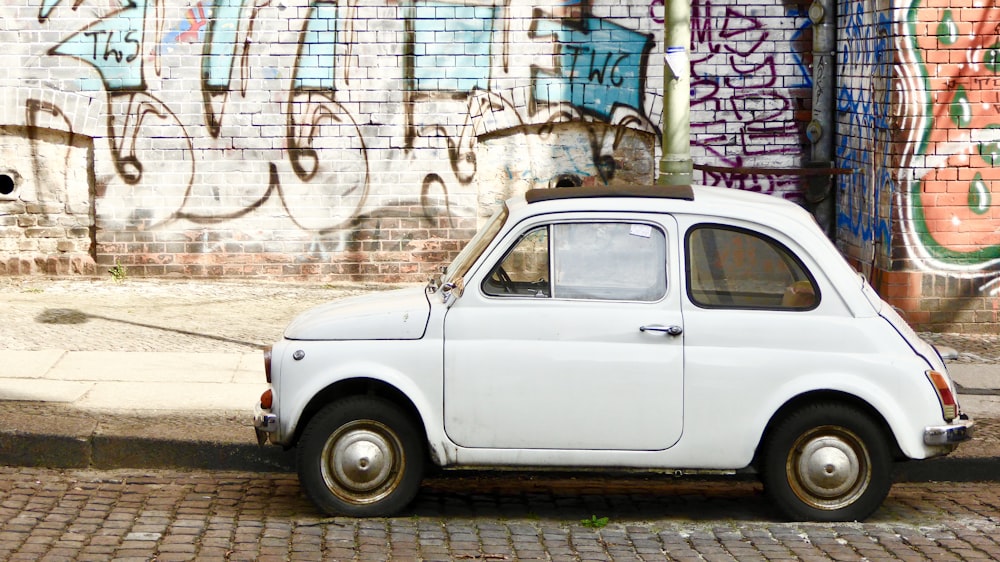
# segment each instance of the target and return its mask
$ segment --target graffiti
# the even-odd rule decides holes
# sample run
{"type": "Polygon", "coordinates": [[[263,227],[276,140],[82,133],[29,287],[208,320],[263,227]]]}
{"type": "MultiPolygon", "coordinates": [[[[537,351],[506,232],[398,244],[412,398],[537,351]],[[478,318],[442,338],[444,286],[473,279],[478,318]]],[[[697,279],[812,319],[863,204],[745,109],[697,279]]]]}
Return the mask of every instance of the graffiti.
{"type": "Polygon", "coordinates": [[[925,6],[914,2],[908,13],[909,18],[902,27],[906,35],[899,51],[905,67],[903,118],[912,134],[906,139],[901,168],[913,167],[915,172],[901,177],[900,194],[904,234],[916,257],[925,268],[955,276],[979,278],[984,281],[983,290],[997,293],[997,272],[1000,267],[1000,209],[993,203],[1000,188],[1000,95],[994,85],[999,71],[997,53],[1000,48],[994,23],[1000,12],[995,6],[954,10],[948,5],[932,2],[925,6]],[[936,52],[960,54],[962,59],[947,65],[931,64],[930,54],[936,52]],[[918,34],[917,30],[924,27],[937,31],[932,35],[918,34]]]}
{"type": "Polygon", "coordinates": [[[338,19],[325,11],[337,9],[334,4],[316,0],[311,7],[314,17],[307,18],[299,49],[311,48],[308,58],[300,49],[292,79],[293,90],[289,97],[287,113],[287,148],[294,175],[286,176],[282,193],[283,202],[292,219],[299,227],[310,230],[326,231],[334,229],[349,221],[364,204],[368,188],[368,165],[364,139],[356,124],[346,109],[335,101],[334,65],[322,64],[336,61],[337,29],[327,24],[338,19]],[[306,61],[317,61],[315,46],[319,49],[319,65],[306,61]]]}
{"type": "MultiPolygon", "coordinates": [[[[33,57],[42,62],[29,83],[43,94],[18,98],[46,100],[34,119],[66,118],[57,127],[90,138],[92,211],[97,254],[121,256],[129,266],[137,263],[195,265],[214,274],[249,265],[232,256],[237,246],[265,261],[292,254],[296,264],[342,263],[372,251],[405,254],[409,234],[452,241],[465,236],[496,201],[529,188],[650,182],[655,178],[662,119],[662,0],[632,5],[592,0],[540,6],[523,0],[407,0],[367,3],[351,0],[32,0],[23,28],[35,34],[33,57]],[[73,116],[77,99],[90,108],[85,119],[73,116]],[[67,103],[44,88],[76,96],[67,103]]],[[[694,131],[703,155],[714,163],[741,165],[781,164],[801,156],[789,84],[808,84],[794,55],[765,52],[779,32],[783,42],[802,29],[802,18],[794,14],[775,31],[774,17],[758,18],[751,8],[718,5],[700,10],[697,55],[705,62],[694,101],[701,118],[694,131]]],[[[708,182],[790,196],[796,188],[789,177],[717,175],[708,182]]],[[[378,268],[343,268],[360,274],[378,268]]],[[[432,259],[447,260],[451,255],[435,252],[432,259]]]]}
{"type": "MultiPolygon", "coordinates": [[[[429,202],[427,185],[444,198],[446,212],[467,212],[450,202],[480,178],[476,155],[483,135],[503,140],[505,129],[550,124],[546,130],[530,129],[548,144],[567,140],[552,169],[553,177],[574,176],[577,183],[610,183],[619,172],[633,173],[619,153],[624,145],[645,147],[643,172],[652,180],[653,152],[650,144],[628,145],[626,129],[658,137],[657,126],[646,117],[653,107],[646,97],[646,68],[654,37],[590,15],[589,3],[532,11],[528,24],[511,28],[512,5],[416,1],[398,6],[403,41],[391,42],[359,64],[358,9],[351,0],[305,0],[296,37],[276,36],[264,30],[284,18],[285,5],[267,0],[202,0],[174,8],[163,0],[128,0],[118,8],[92,14],[95,20],[50,47],[48,55],[74,57],[92,66],[107,97],[107,145],[117,179],[103,189],[131,210],[125,223],[142,228],[163,227],[176,219],[208,224],[245,216],[274,198],[296,228],[323,235],[350,226],[352,218],[366,212],[374,176],[412,167],[415,162],[449,161],[450,174],[435,170],[412,184],[414,200],[429,202]],[[284,133],[282,146],[271,145],[245,158],[231,148],[246,129],[226,126],[233,113],[244,126],[248,106],[257,114],[282,116],[284,133]],[[368,139],[373,134],[381,138],[397,124],[359,119],[358,95],[373,91],[395,92],[404,122],[396,136],[406,142],[390,150],[368,139]],[[173,89],[179,67],[171,69],[170,82],[163,71],[166,57],[200,56],[201,121],[184,109],[192,92],[173,89]],[[296,44],[299,52],[278,59],[286,66],[267,70],[264,90],[250,86],[268,48],[264,38],[279,45],[296,44]],[[392,76],[371,76],[380,53],[404,62],[394,87],[392,76]],[[530,66],[511,66],[510,47],[514,43],[537,51],[530,66]],[[577,141],[564,123],[579,123],[587,141],[577,141]],[[527,79],[525,87],[512,87],[520,75],[527,79]],[[586,124],[609,123],[610,129],[586,124]]],[[[40,18],[56,17],[59,0],[41,0],[40,18]]],[[[554,155],[536,142],[531,160],[551,162],[554,155]]],[[[94,89],[92,78],[80,76],[82,89],[94,89]]]]}
{"type": "Polygon", "coordinates": [[[571,28],[564,22],[541,18],[536,14],[529,36],[536,40],[551,37],[558,50],[554,70],[532,66],[533,92],[536,103],[568,103],[603,120],[609,120],[616,105],[639,110],[643,107],[642,98],[645,88],[644,63],[653,44],[649,36],[618,26],[612,22],[605,22],[589,17],[573,22],[580,25],[579,29],[571,28]]]}
{"type": "Polygon", "coordinates": [[[651,20],[658,25],[661,25],[665,22],[663,12],[665,8],[665,0],[653,0],[649,5],[648,14],[651,20]]]}
{"type": "MultiPolygon", "coordinates": [[[[801,133],[794,117],[795,107],[784,81],[780,82],[778,67],[794,64],[803,83],[809,83],[809,78],[798,54],[790,51],[786,61],[769,49],[774,43],[771,30],[762,20],[747,13],[739,6],[714,4],[707,1],[692,3],[691,84],[692,88],[691,111],[692,153],[718,165],[734,167],[760,166],[765,167],[797,167],[802,154],[801,133]]],[[[802,200],[798,178],[785,175],[741,175],[705,172],[702,179],[704,183],[774,194],[794,200],[802,200]]],[[[793,10],[787,19],[796,26],[790,36],[796,38],[805,18],[793,10]]]]}
{"type": "Polygon", "coordinates": [[[876,247],[890,248],[891,234],[888,218],[876,210],[888,207],[890,195],[896,191],[891,158],[890,88],[892,51],[890,23],[886,14],[876,11],[870,0],[858,0],[846,11],[850,14],[842,32],[846,37],[841,50],[839,64],[841,76],[837,93],[837,111],[841,118],[841,133],[838,137],[835,154],[839,165],[855,169],[856,173],[840,177],[837,225],[841,236],[854,238],[853,242],[862,249],[862,261],[867,264],[874,263],[876,247]]]}
{"type": "Polygon", "coordinates": [[[32,157],[33,176],[36,180],[38,199],[41,203],[42,214],[48,214],[48,204],[61,201],[58,191],[65,188],[70,182],[66,176],[71,156],[68,148],[62,156],[63,161],[61,166],[50,166],[46,165],[45,151],[41,144],[37,131],[44,127],[68,132],[68,145],[72,145],[74,136],[72,124],[61,109],[49,103],[36,99],[32,99],[27,102],[26,113],[26,122],[29,126],[29,138],[33,144],[32,157]],[[48,125],[51,122],[59,122],[54,126],[48,125]],[[62,177],[56,177],[62,171],[62,177]]]}

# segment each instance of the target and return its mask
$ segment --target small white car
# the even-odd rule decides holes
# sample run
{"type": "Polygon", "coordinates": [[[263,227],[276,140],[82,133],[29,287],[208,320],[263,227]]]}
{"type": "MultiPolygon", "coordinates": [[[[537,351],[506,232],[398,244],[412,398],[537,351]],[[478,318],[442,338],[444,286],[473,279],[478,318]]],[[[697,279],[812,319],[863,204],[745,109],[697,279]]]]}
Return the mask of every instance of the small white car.
{"type": "Polygon", "coordinates": [[[894,461],[943,456],[971,437],[974,423],[962,412],[942,358],[844,260],[806,211],[778,198],[723,188],[679,186],[537,189],[505,202],[442,275],[427,285],[339,300],[297,316],[265,357],[268,388],[257,405],[254,422],[259,441],[296,448],[300,481],[310,499],[325,513],[379,517],[400,511],[415,497],[428,462],[445,468],[478,467],[637,470],[672,473],[756,471],[779,512],[793,520],[862,520],[879,508],[890,488],[894,461]]]}

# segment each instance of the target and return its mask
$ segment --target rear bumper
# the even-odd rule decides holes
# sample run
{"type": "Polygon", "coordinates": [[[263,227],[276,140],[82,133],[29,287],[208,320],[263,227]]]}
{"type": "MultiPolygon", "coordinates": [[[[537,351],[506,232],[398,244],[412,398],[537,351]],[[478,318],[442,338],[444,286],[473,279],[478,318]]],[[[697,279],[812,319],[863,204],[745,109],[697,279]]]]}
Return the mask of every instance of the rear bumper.
{"type": "Polygon", "coordinates": [[[932,446],[939,446],[956,445],[972,438],[974,432],[975,422],[964,415],[950,424],[937,426],[929,426],[924,429],[924,444],[932,446]]]}

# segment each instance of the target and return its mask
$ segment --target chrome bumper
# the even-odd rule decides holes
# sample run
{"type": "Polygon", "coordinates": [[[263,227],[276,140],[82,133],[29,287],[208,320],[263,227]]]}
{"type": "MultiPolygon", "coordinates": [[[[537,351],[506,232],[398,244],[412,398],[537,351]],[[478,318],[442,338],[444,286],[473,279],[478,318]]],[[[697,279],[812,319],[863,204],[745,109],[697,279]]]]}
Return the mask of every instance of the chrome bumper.
{"type": "Polygon", "coordinates": [[[276,415],[268,411],[263,410],[258,403],[255,409],[253,420],[253,425],[259,446],[263,446],[269,439],[273,435],[278,431],[278,419],[276,415]]]}
{"type": "Polygon", "coordinates": [[[937,426],[929,426],[924,429],[924,443],[931,446],[954,445],[968,440],[973,437],[975,422],[963,414],[962,418],[955,420],[952,424],[937,426]]]}

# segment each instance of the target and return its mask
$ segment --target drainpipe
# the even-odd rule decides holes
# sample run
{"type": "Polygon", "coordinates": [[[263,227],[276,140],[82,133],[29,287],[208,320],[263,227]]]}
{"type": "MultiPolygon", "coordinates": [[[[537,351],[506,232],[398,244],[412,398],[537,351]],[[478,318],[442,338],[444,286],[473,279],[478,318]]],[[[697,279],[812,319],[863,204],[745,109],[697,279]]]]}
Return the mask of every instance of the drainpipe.
{"type": "Polygon", "coordinates": [[[690,145],[690,59],[688,50],[690,46],[690,25],[691,9],[690,0],[673,1],[668,0],[664,3],[664,38],[665,52],[662,154],[658,183],[664,185],[689,185],[692,180],[692,163],[690,145]]]}
{"type": "MultiPolygon", "coordinates": [[[[814,0],[808,11],[813,29],[813,59],[812,78],[813,82],[812,119],[806,130],[807,139],[812,143],[811,158],[806,167],[832,169],[834,165],[835,106],[836,6],[836,0],[814,0]]],[[[832,175],[818,174],[807,176],[805,195],[808,208],[831,240],[835,238],[835,202],[832,175]]]]}

